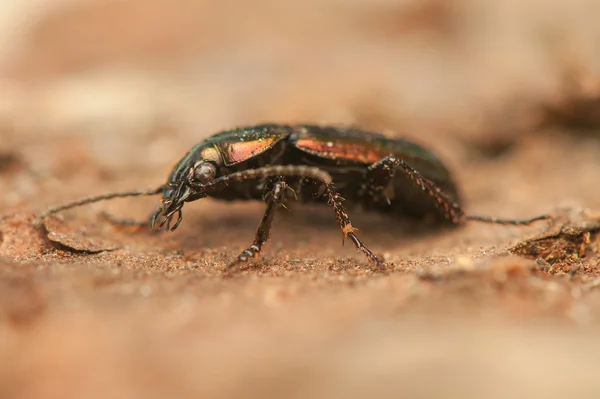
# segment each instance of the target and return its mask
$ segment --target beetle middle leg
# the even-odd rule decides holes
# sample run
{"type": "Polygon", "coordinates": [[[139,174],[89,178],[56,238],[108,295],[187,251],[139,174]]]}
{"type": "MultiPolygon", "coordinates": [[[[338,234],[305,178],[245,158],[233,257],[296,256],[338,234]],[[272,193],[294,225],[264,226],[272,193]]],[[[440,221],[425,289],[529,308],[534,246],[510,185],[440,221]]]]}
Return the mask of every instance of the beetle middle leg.
{"type": "Polygon", "coordinates": [[[376,256],[373,252],[368,249],[356,235],[355,232],[357,229],[353,227],[343,204],[344,200],[331,183],[325,184],[328,198],[328,202],[333,208],[336,215],[336,219],[345,238],[349,238],[357,249],[361,251],[368,259],[380,269],[384,269],[384,262],[376,256]]]}
{"type": "Polygon", "coordinates": [[[399,159],[393,156],[388,156],[369,166],[367,171],[366,180],[362,195],[367,195],[374,203],[383,200],[389,204],[390,202],[389,194],[386,192],[393,180],[396,172],[396,170],[400,163],[399,159]]]}
{"type": "Polygon", "coordinates": [[[260,252],[264,243],[268,240],[272,223],[276,208],[281,205],[282,205],[288,186],[284,180],[280,179],[275,181],[272,187],[267,190],[264,195],[264,199],[267,204],[267,207],[259,226],[253,243],[239,255],[235,261],[228,265],[228,269],[232,268],[242,263],[248,262],[252,258],[256,257],[260,252]]]}

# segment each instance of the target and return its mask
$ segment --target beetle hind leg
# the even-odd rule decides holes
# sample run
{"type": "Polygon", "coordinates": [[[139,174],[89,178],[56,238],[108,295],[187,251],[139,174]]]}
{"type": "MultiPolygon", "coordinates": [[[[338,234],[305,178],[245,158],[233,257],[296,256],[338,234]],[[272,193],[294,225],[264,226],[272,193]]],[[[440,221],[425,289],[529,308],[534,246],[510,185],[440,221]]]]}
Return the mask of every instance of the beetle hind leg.
{"type": "Polygon", "coordinates": [[[433,182],[422,175],[405,162],[399,159],[399,165],[415,184],[419,185],[423,191],[435,200],[435,204],[443,213],[445,218],[455,224],[460,224],[466,221],[474,221],[486,223],[506,225],[525,226],[530,225],[538,221],[552,219],[551,215],[546,214],[522,220],[499,218],[487,216],[471,215],[465,215],[461,207],[449,197],[433,182]]]}
{"type": "Polygon", "coordinates": [[[399,167],[403,170],[410,179],[415,184],[433,200],[434,204],[442,213],[445,219],[457,225],[463,222],[464,218],[464,213],[460,205],[451,199],[446,193],[442,191],[440,187],[417,171],[403,160],[399,159],[398,162],[399,167]]]}

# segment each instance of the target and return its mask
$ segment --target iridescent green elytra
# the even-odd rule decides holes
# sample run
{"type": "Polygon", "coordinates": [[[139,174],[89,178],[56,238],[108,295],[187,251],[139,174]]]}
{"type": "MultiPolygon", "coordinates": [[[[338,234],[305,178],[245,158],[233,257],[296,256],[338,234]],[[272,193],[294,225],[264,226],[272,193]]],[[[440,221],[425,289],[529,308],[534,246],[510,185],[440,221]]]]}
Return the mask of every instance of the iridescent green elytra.
{"type": "MultiPolygon", "coordinates": [[[[431,220],[435,222],[452,222],[452,217],[444,207],[438,206],[439,201],[413,181],[411,175],[399,166],[386,172],[385,161],[378,170],[378,163],[391,156],[404,161],[423,177],[432,181],[452,202],[459,204],[460,200],[457,188],[449,171],[434,153],[415,143],[402,138],[389,138],[383,135],[351,127],[339,127],[308,125],[285,125],[266,124],[220,132],[193,147],[174,168],[168,180],[169,185],[175,188],[198,161],[206,161],[216,164],[217,176],[267,165],[308,165],[315,166],[331,174],[337,190],[349,205],[357,205],[361,208],[393,213],[401,216],[431,220]]],[[[210,196],[219,199],[263,199],[263,186],[254,181],[243,185],[233,186],[210,196]]],[[[298,177],[286,180],[288,186],[292,187],[299,199],[306,201],[327,201],[326,195],[318,195],[318,185],[298,177]]]]}

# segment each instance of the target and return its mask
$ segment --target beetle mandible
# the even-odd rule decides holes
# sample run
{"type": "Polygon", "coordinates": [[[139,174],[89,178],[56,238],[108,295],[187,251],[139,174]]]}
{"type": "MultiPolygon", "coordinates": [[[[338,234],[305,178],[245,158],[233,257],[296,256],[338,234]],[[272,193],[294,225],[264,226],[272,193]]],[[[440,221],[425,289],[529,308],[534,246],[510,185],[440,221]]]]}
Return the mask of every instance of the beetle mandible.
{"type": "Polygon", "coordinates": [[[161,202],[150,217],[150,227],[174,231],[182,220],[182,209],[185,203],[209,197],[221,200],[261,200],[266,202],[266,209],[252,243],[227,268],[244,263],[257,256],[268,239],[275,210],[287,200],[296,199],[302,202],[315,201],[327,204],[332,207],[338,224],[344,236],[379,269],[385,264],[358,237],[346,210],[344,202],[364,209],[433,222],[439,225],[460,225],[469,220],[500,224],[527,225],[539,220],[548,219],[550,215],[542,215],[526,220],[503,219],[483,216],[467,215],[463,212],[457,186],[449,171],[434,153],[418,144],[403,138],[392,138],[355,127],[329,126],[306,124],[289,125],[277,124],[262,124],[219,132],[196,145],[176,164],[164,185],[152,190],[120,192],[91,197],[50,209],[41,215],[40,220],[59,211],[112,198],[162,194],[161,202]]]}

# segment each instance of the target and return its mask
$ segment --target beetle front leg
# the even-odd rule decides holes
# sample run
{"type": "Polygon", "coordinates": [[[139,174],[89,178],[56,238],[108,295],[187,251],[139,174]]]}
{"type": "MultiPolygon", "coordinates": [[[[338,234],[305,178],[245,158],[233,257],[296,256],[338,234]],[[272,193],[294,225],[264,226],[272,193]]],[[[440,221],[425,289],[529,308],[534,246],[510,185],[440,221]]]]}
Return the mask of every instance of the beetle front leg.
{"type": "Polygon", "coordinates": [[[343,204],[344,199],[340,195],[332,184],[325,184],[328,197],[328,202],[333,208],[336,215],[336,219],[345,238],[349,238],[357,249],[361,251],[378,269],[385,269],[384,262],[375,255],[372,251],[368,249],[356,235],[355,232],[357,229],[353,227],[343,204]]]}
{"type": "Polygon", "coordinates": [[[253,243],[239,255],[235,261],[228,265],[228,270],[242,263],[246,263],[252,258],[257,257],[261,250],[264,243],[268,240],[272,223],[276,208],[282,204],[288,187],[285,181],[281,180],[277,180],[274,184],[272,188],[265,193],[264,199],[267,204],[267,207],[259,226],[253,243]]]}

